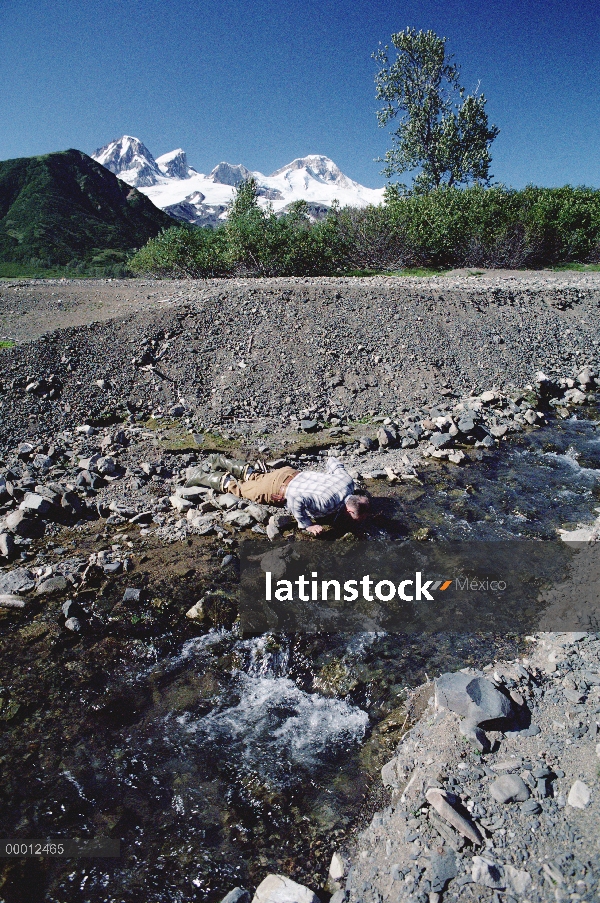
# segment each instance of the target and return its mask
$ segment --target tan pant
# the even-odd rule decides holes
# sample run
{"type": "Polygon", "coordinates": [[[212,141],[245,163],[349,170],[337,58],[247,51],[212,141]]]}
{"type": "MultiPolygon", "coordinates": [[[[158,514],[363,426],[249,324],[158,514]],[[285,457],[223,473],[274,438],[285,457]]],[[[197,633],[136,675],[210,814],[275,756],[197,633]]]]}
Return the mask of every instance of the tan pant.
{"type": "Polygon", "coordinates": [[[229,481],[225,490],[236,496],[261,504],[272,504],[272,496],[280,494],[281,487],[287,478],[297,473],[296,469],[289,467],[282,467],[266,474],[254,473],[246,481],[229,481]]]}

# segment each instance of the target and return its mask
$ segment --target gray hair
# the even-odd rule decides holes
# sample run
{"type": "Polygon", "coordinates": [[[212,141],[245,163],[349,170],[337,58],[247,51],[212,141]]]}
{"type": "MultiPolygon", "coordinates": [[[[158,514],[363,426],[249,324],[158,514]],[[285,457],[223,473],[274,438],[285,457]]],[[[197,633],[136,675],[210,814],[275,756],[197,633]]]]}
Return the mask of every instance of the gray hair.
{"type": "Polygon", "coordinates": [[[367,514],[370,504],[369,496],[352,494],[345,499],[345,504],[346,508],[351,510],[356,516],[363,516],[367,514]]]}

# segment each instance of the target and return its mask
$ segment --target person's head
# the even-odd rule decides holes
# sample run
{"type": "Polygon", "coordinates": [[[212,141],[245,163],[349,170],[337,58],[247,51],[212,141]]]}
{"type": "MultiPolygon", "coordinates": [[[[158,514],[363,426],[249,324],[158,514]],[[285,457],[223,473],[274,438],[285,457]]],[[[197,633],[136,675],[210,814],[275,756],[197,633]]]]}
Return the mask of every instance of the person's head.
{"type": "Polygon", "coordinates": [[[356,521],[364,520],[368,516],[370,503],[368,496],[352,494],[345,499],[345,507],[346,511],[351,518],[356,521]]]}

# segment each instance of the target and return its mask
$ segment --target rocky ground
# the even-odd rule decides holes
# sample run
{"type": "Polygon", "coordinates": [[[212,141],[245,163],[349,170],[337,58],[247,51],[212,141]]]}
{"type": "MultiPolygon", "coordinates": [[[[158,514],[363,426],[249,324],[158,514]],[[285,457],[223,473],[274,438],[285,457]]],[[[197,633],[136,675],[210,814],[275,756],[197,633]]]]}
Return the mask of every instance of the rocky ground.
{"type": "MultiPolygon", "coordinates": [[[[26,643],[48,629],[40,604],[57,609],[58,629],[72,635],[94,631],[140,601],[139,570],[148,553],[175,543],[218,542],[218,567],[232,563],[238,538],[289,534],[294,526],[282,511],[184,485],[188,467],[203,462],[209,451],[223,451],[276,466],[318,467],[329,454],[339,457],[366,488],[415,481],[422,459],[446,459],[457,467],[467,466],[514,435],[544,423],[551,413],[563,417],[595,398],[598,387],[600,274],[460,274],[425,280],[367,279],[214,280],[207,282],[106,281],[1,283],[0,290],[1,337],[17,344],[0,352],[0,610],[6,631],[14,617],[28,617],[26,643]],[[101,612],[92,598],[117,580],[123,597],[101,612]]],[[[516,710],[527,706],[538,731],[488,733],[491,749],[472,725],[475,746],[461,735],[457,715],[469,716],[466,684],[443,709],[443,686],[435,689],[436,704],[405,740],[383,776],[393,795],[390,807],[377,816],[358,844],[349,872],[344,853],[334,862],[330,890],[352,901],[411,899],[436,902],[440,894],[467,899],[596,899],[599,892],[596,717],[600,712],[599,642],[593,635],[569,637],[540,634],[527,661],[473,673],[479,699],[516,710]]],[[[255,902],[284,900],[312,901],[312,892],[272,886],[256,893],[255,902]]],[[[0,718],[12,720],[10,697],[0,698],[0,718]]],[[[189,622],[203,622],[202,604],[188,611],[189,622]]],[[[575,539],[595,540],[600,530],[592,526],[575,539]]]]}
{"type": "Polygon", "coordinates": [[[441,899],[482,900],[597,900],[600,893],[600,797],[597,790],[600,767],[600,639],[594,634],[544,634],[530,638],[531,654],[515,662],[497,662],[482,669],[443,675],[432,684],[428,710],[399,746],[396,756],[382,768],[382,780],[391,790],[391,805],[377,815],[360,837],[351,861],[334,856],[332,881],[340,888],[332,899],[354,901],[421,900],[433,903],[441,899]],[[476,740],[471,735],[474,722],[487,728],[476,740]],[[527,728],[514,722],[527,709],[527,728]]]}

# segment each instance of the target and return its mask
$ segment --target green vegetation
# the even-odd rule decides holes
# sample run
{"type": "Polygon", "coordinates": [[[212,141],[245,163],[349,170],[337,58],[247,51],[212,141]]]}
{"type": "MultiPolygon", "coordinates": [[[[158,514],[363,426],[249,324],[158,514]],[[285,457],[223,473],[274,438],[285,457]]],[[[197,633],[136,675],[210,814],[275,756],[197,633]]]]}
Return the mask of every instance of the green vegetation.
{"type": "Polygon", "coordinates": [[[307,212],[308,206],[304,201],[294,202],[287,213],[278,217],[269,209],[265,210],[258,206],[257,184],[251,178],[239,186],[231,206],[226,224],[217,230],[199,229],[181,225],[167,229],[134,255],[128,265],[134,273],[167,276],[200,278],[221,275],[285,276],[290,275],[328,275],[338,272],[345,258],[344,237],[338,223],[339,211],[335,208],[324,221],[311,222],[307,212]]]}
{"type": "Polygon", "coordinates": [[[10,340],[0,340],[0,350],[10,349],[10,348],[14,347],[16,343],[14,341],[10,340]]]}
{"type": "Polygon", "coordinates": [[[455,267],[471,267],[475,276],[480,268],[509,268],[561,266],[592,268],[600,263],[600,191],[581,187],[550,189],[529,186],[520,192],[500,186],[441,187],[426,193],[409,192],[393,185],[387,188],[385,204],[377,207],[332,209],[324,221],[310,222],[304,203],[297,203],[281,218],[258,207],[255,185],[250,181],[239,186],[227,223],[215,231],[185,226],[169,228],[142,248],[128,264],[135,273],[154,275],[200,277],[241,274],[269,276],[304,275],[374,275],[431,276],[455,267]]]}
{"type": "Polygon", "coordinates": [[[169,216],[156,208],[144,195],[119,180],[111,173],[80,151],[70,150],[64,152],[0,162],[0,276],[42,275],[120,275],[126,272],[125,264],[129,254],[174,221],[169,216]]]}
{"type": "Polygon", "coordinates": [[[408,28],[390,37],[397,52],[395,60],[390,64],[387,47],[381,49],[372,57],[383,66],[376,76],[376,97],[385,102],[378,114],[379,125],[383,127],[400,114],[400,124],[392,136],[393,146],[385,155],[385,174],[389,177],[394,174],[420,170],[414,179],[414,191],[427,192],[445,185],[449,187],[473,183],[487,184],[489,180],[490,146],[500,130],[489,123],[485,110],[486,100],[483,94],[466,95],[459,83],[459,69],[446,53],[446,38],[440,37],[430,30],[426,32],[408,28]]]}

